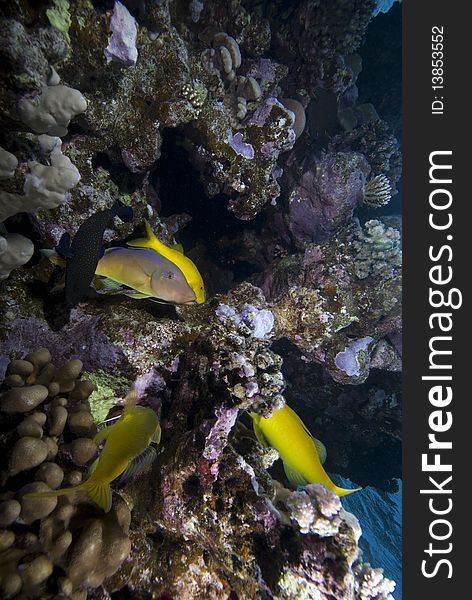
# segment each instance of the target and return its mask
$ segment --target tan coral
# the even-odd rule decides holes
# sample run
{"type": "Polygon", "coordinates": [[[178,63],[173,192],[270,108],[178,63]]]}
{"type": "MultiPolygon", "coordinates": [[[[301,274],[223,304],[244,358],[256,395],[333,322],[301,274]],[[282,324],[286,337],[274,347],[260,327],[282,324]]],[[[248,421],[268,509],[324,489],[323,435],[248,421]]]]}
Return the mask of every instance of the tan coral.
{"type": "Polygon", "coordinates": [[[114,574],[129,554],[131,545],[129,538],[130,511],[119,495],[115,494],[112,510],[106,515],[92,504],[83,493],[69,496],[29,498],[24,495],[30,492],[49,491],[64,486],[79,485],[86,476],[86,466],[96,453],[96,445],[92,439],[96,431],[87,398],[95,388],[93,383],[79,380],[82,364],[75,359],[57,370],[53,364],[50,353],[45,349],[39,349],[24,358],[12,361],[9,366],[7,379],[22,385],[6,391],[0,404],[2,418],[11,420],[14,425],[3,441],[11,451],[6,471],[1,473],[3,490],[0,494],[0,596],[45,597],[48,589],[56,588],[61,595],[76,600],[87,597],[86,588],[99,586],[108,577],[114,574]],[[62,390],[58,396],[47,395],[53,385],[62,390]],[[48,386],[37,385],[40,380],[48,386]],[[77,466],[71,468],[71,459],[77,466]]]}

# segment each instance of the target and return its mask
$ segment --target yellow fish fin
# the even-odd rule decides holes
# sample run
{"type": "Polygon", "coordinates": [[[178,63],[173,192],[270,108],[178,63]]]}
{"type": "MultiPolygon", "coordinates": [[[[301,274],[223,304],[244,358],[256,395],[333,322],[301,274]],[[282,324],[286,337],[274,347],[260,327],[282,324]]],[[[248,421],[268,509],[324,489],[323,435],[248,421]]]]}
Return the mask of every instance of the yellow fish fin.
{"type": "Polygon", "coordinates": [[[98,465],[100,457],[97,457],[93,463],[90,466],[87,471],[87,476],[90,477],[96,469],[98,465]]]}
{"type": "Polygon", "coordinates": [[[121,484],[127,481],[128,479],[133,478],[146,471],[150,468],[152,464],[157,457],[157,449],[153,446],[148,446],[144,452],[130,461],[127,467],[120,477],[119,482],[121,484]]]}
{"type": "Polygon", "coordinates": [[[255,433],[257,440],[264,446],[268,448],[269,444],[263,432],[261,427],[259,425],[259,420],[262,418],[256,413],[248,412],[252,419],[253,427],[254,435],[255,433]]]}
{"type": "Polygon", "coordinates": [[[342,488],[333,484],[333,486],[332,491],[333,491],[339,496],[343,496],[348,495],[354,492],[359,491],[363,489],[362,487],[351,489],[342,488]]]}
{"type": "Polygon", "coordinates": [[[95,276],[93,280],[94,287],[99,290],[102,290],[108,292],[114,292],[119,291],[123,289],[123,284],[120,283],[112,279],[106,277],[100,276],[95,276]]]}
{"type": "Polygon", "coordinates": [[[129,241],[126,245],[134,247],[150,248],[160,253],[164,253],[162,251],[172,251],[172,249],[160,242],[152,230],[149,222],[145,219],[146,238],[140,238],[129,241]]]}
{"type": "Polygon", "coordinates": [[[108,482],[99,480],[95,480],[92,478],[78,486],[85,490],[91,499],[96,504],[106,512],[109,512],[112,506],[112,493],[111,488],[108,482]]]}
{"type": "Polygon", "coordinates": [[[299,486],[306,486],[309,482],[296,470],[285,463],[283,463],[284,470],[288,480],[294,485],[299,486]]]}
{"type": "Polygon", "coordinates": [[[123,291],[123,295],[125,295],[133,299],[137,299],[138,300],[142,299],[151,298],[152,297],[148,295],[137,291],[131,290],[125,290],[127,291],[123,291]]]}
{"type": "Polygon", "coordinates": [[[56,497],[73,493],[80,491],[85,491],[94,502],[106,512],[110,511],[112,502],[111,495],[111,489],[108,483],[91,479],[90,479],[79,485],[74,487],[48,491],[44,492],[31,492],[24,495],[24,498],[56,497]]]}
{"type": "Polygon", "coordinates": [[[324,464],[326,460],[327,456],[327,452],[326,448],[322,442],[313,436],[311,436],[316,446],[316,447],[319,457],[321,464],[324,464]]]}
{"type": "Polygon", "coordinates": [[[156,430],[153,436],[152,441],[156,443],[157,444],[159,444],[161,439],[161,428],[159,424],[158,424],[156,428],[156,430]]]}
{"type": "Polygon", "coordinates": [[[137,390],[133,389],[129,391],[124,400],[125,408],[124,413],[126,413],[133,410],[137,404],[138,402],[138,395],[137,390]]]}
{"type": "Polygon", "coordinates": [[[63,268],[67,267],[66,266],[66,260],[62,257],[53,249],[42,249],[41,248],[40,253],[45,257],[52,263],[63,268]]]}
{"type": "Polygon", "coordinates": [[[178,243],[177,243],[172,246],[172,249],[184,255],[184,250],[182,244],[178,243]]]}
{"type": "Polygon", "coordinates": [[[113,424],[105,427],[99,431],[97,433],[95,436],[93,441],[97,444],[99,444],[106,440],[116,425],[116,423],[113,424]]]}
{"type": "Polygon", "coordinates": [[[148,238],[138,238],[133,240],[126,242],[127,245],[132,247],[149,248],[149,243],[148,238]]]}

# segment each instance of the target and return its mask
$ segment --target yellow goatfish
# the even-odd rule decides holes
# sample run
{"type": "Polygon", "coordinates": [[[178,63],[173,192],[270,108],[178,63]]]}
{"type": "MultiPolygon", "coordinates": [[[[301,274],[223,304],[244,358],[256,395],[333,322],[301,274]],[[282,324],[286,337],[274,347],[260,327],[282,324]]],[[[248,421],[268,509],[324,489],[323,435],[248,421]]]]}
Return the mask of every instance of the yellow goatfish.
{"type": "Polygon", "coordinates": [[[106,289],[119,289],[115,284],[122,284],[132,289],[122,292],[135,299],[146,298],[154,298],[177,304],[195,304],[196,296],[181,270],[172,262],[153,250],[144,248],[130,248],[114,247],[106,250],[103,256],[98,262],[95,274],[105,279],[95,278],[93,284],[98,290],[102,286],[106,289]]]}
{"type": "Polygon", "coordinates": [[[125,399],[126,404],[124,412],[116,422],[98,432],[93,440],[97,443],[105,442],[103,449],[89,478],[83,483],[73,487],[44,492],[34,492],[25,494],[24,498],[41,497],[53,497],[73,493],[79,491],[85,491],[93,501],[106,512],[110,511],[112,504],[111,482],[121,475],[120,481],[124,481],[145,470],[151,464],[157,455],[155,447],[150,445],[153,442],[160,443],[161,430],[156,413],[150,408],[137,405],[137,392],[131,391],[125,399]]]}
{"type": "Polygon", "coordinates": [[[327,489],[334,491],[338,496],[348,495],[363,488],[347,489],[339,487],[332,482],[322,465],[326,457],[326,451],[323,444],[312,436],[300,418],[286,403],[282,409],[274,411],[272,417],[266,418],[253,412],[249,413],[253,422],[253,427],[256,437],[263,445],[275,448],[280,454],[287,477],[292,484],[304,486],[313,483],[323,483],[327,489]]]}
{"type": "Polygon", "coordinates": [[[150,248],[173,263],[183,274],[188,284],[194,293],[197,304],[203,303],[205,299],[204,285],[201,275],[196,266],[188,257],[184,256],[182,252],[174,248],[170,248],[158,240],[147,221],[145,221],[147,237],[130,241],[126,243],[131,247],[150,248]]]}

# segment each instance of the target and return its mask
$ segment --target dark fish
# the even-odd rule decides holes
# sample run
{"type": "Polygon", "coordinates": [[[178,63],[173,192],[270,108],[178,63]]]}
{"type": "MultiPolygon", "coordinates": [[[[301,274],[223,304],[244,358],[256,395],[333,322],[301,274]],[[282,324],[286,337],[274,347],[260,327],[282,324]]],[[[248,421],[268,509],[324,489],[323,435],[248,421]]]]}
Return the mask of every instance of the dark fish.
{"type": "Polygon", "coordinates": [[[99,261],[104,253],[103,244],[103,235],[106,228],[110,226],[111,220],[118,215],[122,221],[129,222],[133,217],[133,211],[131,207],[126,206],[117,200],[112,207],[94,214],[82,223],[72,240],[68,233],[64,233],[56,247],[57,253],[67,259],[65,278],[65,298],[67,307],[72,308],[80,302],[87,296],[99,261]]]}

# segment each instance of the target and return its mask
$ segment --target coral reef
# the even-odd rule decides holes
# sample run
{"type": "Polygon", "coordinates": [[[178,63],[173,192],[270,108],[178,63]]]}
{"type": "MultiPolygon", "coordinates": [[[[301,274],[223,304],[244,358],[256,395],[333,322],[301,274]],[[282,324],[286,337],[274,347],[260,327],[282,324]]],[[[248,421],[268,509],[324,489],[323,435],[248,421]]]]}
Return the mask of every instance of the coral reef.
{"type": "Polygon", "coordinates": [[[12,233],[10,234],[6,233],[0,237],[0,280],[6,279],[10,274],[13,269],[26,263],[29,261],[33,254],[34,248],[33,243],[27,238],[19,234],[12,233]]]}
{"type": "Polygon", "coordinates": [[[390,599],[394,584],[363,561],[359,548],[360,524],[342,509],[339,498],[318,485],[289,490],[276,450],[260,446],[247,426],[249,409],[267,417],[288,401],[328,448],[327,471],[350,477],[360,485],[392,486],[401,469],[401,226],[394,212],[401,167],[400,146],[380,110],[362,95],[362,42],[371,17],[388,4],[372,0],[275,2],[196,0],[53,1],[45,3],[5,1],[0,8],[0,281],[2,300],[0,323],[0,470],[0,587],[12,597],[105,599],[114,594],[138,598],[253,598],[337,600],[390,599]],[[105,247],[142,237],[144,218],[166,245],[180,244],[204,277],[206,297],[202,305],[167,305],[111,293],[88,298],[70,311],[64,304],[60,269],[42,257],[42,251],[56,246],[65,232],[73,236],[89,216],[109,208],[118,200],[134,209],[133,222],[113,221],[103,234],[105,247]],[[23,492],[79,483],[97,452],[92,439],[98,423],[121,414],[121,399],[133,385],[141,403],[154,409],[161,419],[162,439],[153,470],[121,486],[114,482],[113,510],[106,515],[80,495],[23,500],[23,492]]]}
{"type": "Polygon", "coordinates": [[[96,454],[96,445],[92,440],[96,428],[91,414],[88,399],[95,385],[84,379],[79,379],[82,363],[73,359],[58,370],[51,361],[51,355],[46,348],[40,348],[22,358],[10,361],[5,382],[7,389],[1,394],[0,406],[2,460],[1,465],[0,522],[2,537],[0,557],[0,587],[7,597],[46,597],[53,589],[64,597],[87,598],[87,588],[96,588],[108,577],[114,574],[129,554],[130,548],[129,538],[130,512],[123,500],[115,496],[113,508],[106,516],[74,496],[47,498],[25,498],[23,494],[57,489],[61,484],[78,485],[86,473],[86,467],[96,454]]]}
{"type": "Polygon", "coordinates": [[[390,183],[384,175],[378,175],[366,183],[364,191],[364,203],[369,206],[376,207],[383,206],[389,202],[391,198],[391,188],[390,183]]]}
{"type": "Polygon", "coordinates": [[[388,279],[394,276],[397,268],[401,266],[400,232],[392,227],[387,227],[381,222],[377,220],[371,220],[365,223],[365,230],[358,233],[352,243],[353,248],[355,253],[354,258],[354,273],[360,280],[370,276],[379,276],[384,279],[388,279]]]}

